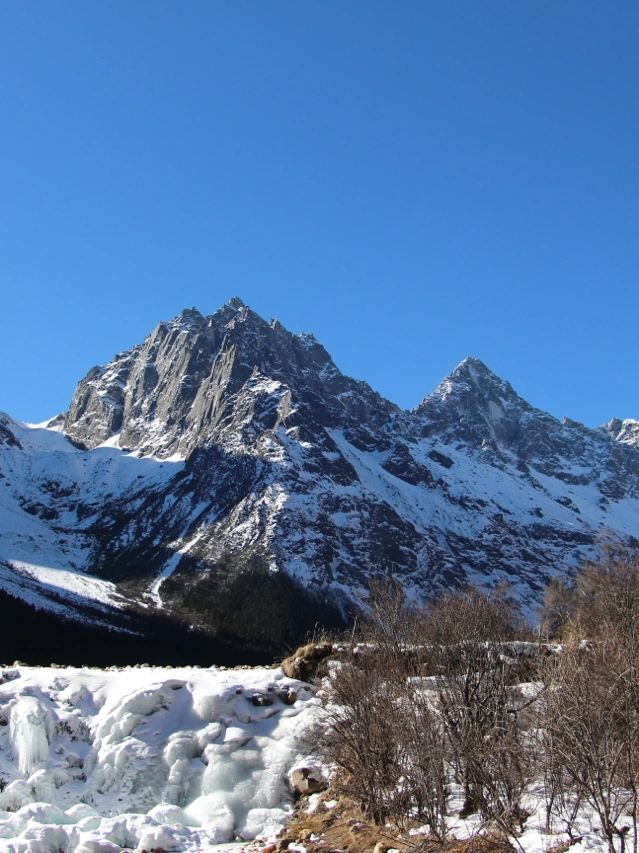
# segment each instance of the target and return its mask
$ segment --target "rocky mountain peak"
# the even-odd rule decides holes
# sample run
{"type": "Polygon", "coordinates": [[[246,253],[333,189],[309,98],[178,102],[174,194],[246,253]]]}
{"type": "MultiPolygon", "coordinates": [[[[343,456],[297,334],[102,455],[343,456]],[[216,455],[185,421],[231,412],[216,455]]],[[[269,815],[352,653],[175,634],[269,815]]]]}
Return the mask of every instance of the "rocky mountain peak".
{"type": "Polygon", "coordinates": [[[466,357],[440,385],[433,394],[444,397],[453,394],[472,394],[511,400],[520,399],[511,384],[496,375],[483,361],[475,357],[466,357]]]}
{"type": "Polygon", "coordinates": [[[519,432],[519,426],[522,414],[532,411],[530,405],[518,395],[510,383],[500,378],[479,359],[474,357],[466,357],[416,409],[415,413],[422,418],[426,434],[439,432],[447,436],[448,441],[461,440],[480,447],[496,449],[511,445],[519,432]]]}
{"type": "Polygon", "coordinates": [[[235,296],[208,318],[193,308],[186,309],[170,321],[160,323],[141,345],[118,355],[109,365],[91,370],[79,384],[65,418],[64,429],[73,439],[93,448],[105,441],[163,457],[176,453],[187,454],[195,447],[220,441],[219,430],[240,435],[251,421],[262,430],[272,428],[279,422],[283,395],[288,394],[287,413],[306,422],[313,420],[338,428],[368,419],[379,425],[394,407],[374,392],[367,384],[343,376],[327,352],[312,335],[291,333],[278,321],[267,322],[235,296]]]}
{"type": "Polygon", "coordinates": [[[614,440],[620,443],[633,447],[639,448],[639,421],[635,419],[623,419],[614,418],[600,428],[609,435],[614,440]]]}
{"type": "Polygon", "coordinates": [[[227,305],[232,308],[236,310],[248,309],[249,307],[241,298],[237,296],[232,296],[228,301],[227,305]]]}
{"type": "MultiPolygon", "coordinates": [[[[323,607],[337,604],[345,611],[363,595],[369,580],[379,574],[398,579],[415,599],[474,581],[489,585],[511,581],[523,603],[537,601],[548,578],[596,555],[601,531],[611,531],[618,540],[639,548],[639,451],[632,444],[639,422],[614,420],[600,431],[535,410],[478,358],[467,358],[412,412],[401,411],[362,382],[343,375],[313,335],[291,333],[278,321],[266,321],[236,297],[207,317],[192,307],[156,326],[143,342],[88,373],[79,384],[62,426],[72,443],[51,429],[31,430],[0,417],[0,531],[0,583],[14,581],[21,564],[40,566],[42,553],[55,553],[62,569],[76,566],[120,586],[118,590],[156,606],[168,606],[188,624],[201,624],[228,635],[270,622],[254,616],[288,599],[295,613],[311,599],[323,607]],[[249,610],[237,609],[249,595],[249,610]]],[[[316,622],[316,610],[309,609],[309,627],[316,622]]],[[[286,625],[287,614],[273,622],[286,625]]]]}

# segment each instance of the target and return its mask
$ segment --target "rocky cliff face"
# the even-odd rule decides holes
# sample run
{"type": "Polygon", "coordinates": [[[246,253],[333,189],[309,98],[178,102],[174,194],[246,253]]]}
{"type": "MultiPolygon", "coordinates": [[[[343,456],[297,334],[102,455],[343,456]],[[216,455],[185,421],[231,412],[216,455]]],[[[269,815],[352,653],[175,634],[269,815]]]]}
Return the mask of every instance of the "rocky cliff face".
{"type": "Polygon", "coordinates": [[[568,420],[561,422],[534,408],[477,359],[467,359],[413,411],[402,411],[363,383],[342,375],[324,348],[310,335],[292,335],[276,321],[267,323],[236,298],[209,318],[189,309],[170,322],[159,324],[144,342],[81,380],[64,420],[53,429],[30,430],[5,417],[0,424],[0,470],[6,481],[0,496],[0,585],[17,589],[28,575],[42,597],[43,568],[55,562],[59,584],[79,575],[93,600],[97,594],[126,608],[133,599],[149,607],[169,608],[180,618],[259,642],[279,629],[297,630],[301,621],[337,617],[364,595],[371,576],[398,578],[416,600],[471,581],[490,586],[507,580],[524,605],[533,607],[550,577],[570,571],[612,538],[634,546],[639,535],[639,452],[630,423],[614,421],[598,431],[568,420]],[[11,539],[8,528],[18,520],[27,532],[11,539]]]}
{"type": "Polygon", "coordinates": [[[168,323],[160,323],[142,345],[119,355],[105,368],[94,367],[79,384],[64,422],[64,433],[92,449],[108,439],[122,447],[166,458],[172,454],[189,455],[194,449],[216,445],[222,440],[250,439],[252,432],[275,431],[281,424],[331,426],[366,423],[378,428],[396,408],[362,383],[341,375],[324,348],[310,335],[292,335],[277,321],[265,322],[236,297],[208,318],[190,308],[168,323]]]}

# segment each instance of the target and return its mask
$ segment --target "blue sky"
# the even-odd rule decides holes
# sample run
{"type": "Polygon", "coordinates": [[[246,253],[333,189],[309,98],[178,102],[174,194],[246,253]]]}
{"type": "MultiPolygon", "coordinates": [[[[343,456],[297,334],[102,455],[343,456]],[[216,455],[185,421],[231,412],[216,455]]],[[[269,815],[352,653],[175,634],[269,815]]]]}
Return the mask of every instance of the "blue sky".
{"type": "Polygon", "coordinates": [[[535,405],[597,426],[612,416],[638,417],[637,348],[639,241],[639,3],[580,0],[512,0],[260,2],[26,2],[0,3],[0,409],[25,420],[40,420],[66,408],[75,384],[91,366],[140,341],[156,323],[191,305],[208,314],[236,294],[267,318],[278,317],[290,330],[315,332],[342,370],[364,380],[401,405],[412,407],[467,355],[477,355],[535,405]]]}

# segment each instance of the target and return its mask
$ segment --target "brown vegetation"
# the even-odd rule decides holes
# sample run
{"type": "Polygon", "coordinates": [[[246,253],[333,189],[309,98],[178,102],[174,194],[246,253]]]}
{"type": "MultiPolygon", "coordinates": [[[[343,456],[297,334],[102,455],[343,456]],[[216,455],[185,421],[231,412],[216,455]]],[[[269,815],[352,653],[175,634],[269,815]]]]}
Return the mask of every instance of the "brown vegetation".
{"type": "Polygon", "coordinates": [[[331,642],[311,642],[299,648],[292,654],[281,662],[281,668],[287,677],[306,681],[310,681],[315,678],[322,663],[333,653],[334,647],[331,642]]]}
{"type": "Polygon", "coordinates": [[[548,659],[541,672],[548,689],[538,717],[542,739],[549,821],[553,815],[561,819],[572,836],[576,810],[581,802],[587,802],[597,814],[611,853],[617,841],[620,850],[624,851],[629,831],[633,829],[633,851],[637,851],[637,819],[639,804],[639,562],[636,557],[612,552],[603,563],[586,567],[579,575],[569,602],[569,615],[562,626],[564,645],[561,654],[548,659]]]}
{"type": "Polygon", "coordinates": [[[547,828],[576,837],[575,821],[580,805],[588,804],[595,812],[611,853],[631,843],[636,853],[639,798],[639,562],[626,555],[614,554],[601,564],[582,570],[573,588],[556,584],[547,597],[545,622],[563,635],[563,647],[515,643],[523,628],[518,611],[505,593],[490,596],[475,590],[454,593],[421,612],[406,606],[398,586],[372,588],[369,616],[354,652],[330,666],[325,757],[339,770],[330,795],[357,805],[367,826],[389,827],[408,845],[406,829],[417,824],[428,828],[428,842],[455,851],[512,849],[528,818],[521,801],[534,780],[542,780],[547,804],[547,828]],[[479,838],[452,846],[445,827],[453,796],[463,795],[461,814],[476,814],[484,829],[479,838]],[[520,681],[535,681],[537,686],[522,693],[520,681]]]}

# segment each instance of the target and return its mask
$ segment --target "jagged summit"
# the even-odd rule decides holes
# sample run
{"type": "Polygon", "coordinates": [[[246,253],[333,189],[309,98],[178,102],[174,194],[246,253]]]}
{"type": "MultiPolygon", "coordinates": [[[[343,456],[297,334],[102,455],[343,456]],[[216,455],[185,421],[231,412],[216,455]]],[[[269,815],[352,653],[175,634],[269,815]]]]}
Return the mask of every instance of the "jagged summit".
{"type": "Polygon", "coordinates": [[[247,309],[250,307],[238,296],[234,296],[229,299],[227,305],[236,310],[247,309]]]}
{"type": "Polygon", "coordinates": [[[285,408],[289,424],[316,421],[334,426],[357,425],[364,419],[378,424],[397,408],[374,392],[367,384],[343,376],[325,349],[310,335],[294,335],[277,321],[268,323],[236,296],[207,318],[195,309],[186,309],[171,321],[160,323],[142,344],[118,355],[108,366],[91,370],[78,385],[63,425],[68,435],[90,448],[108,441],[145,453],[163,457],[187,454],[196,447],[215,444],[222,429],[238,435],[248,429],[275,425],[285,408]]]}
{"type": "Polygon", "coordinates": [[[491,401],[499,406],[504,401],[514,402],[519,401],[524,405],[528,405],[517,393],[511,384],[494,373],[483,361],[476,357],[468,356],[461,361],[449,375],[445,377],[433,391],[427,395],[413,411],[428,415],[444,406],[449,408],[459,407],[463,409],[474,406],[485,408],[491,401]]]}
{"type": "Polygon", "coordinates": [[[497,376],[482,360],[475,356],[466,356],[457,366],[453,372],[453,374],[461,374],[465,372],[471,372],[489,377],[497,376]]]}
{"type": "Polygon", "coordinates": [[[498,384],[510,392],[513,391],[512,386],[505,380],[488,367],[483,361],[476,357],[472,356],[468,356],[461,361],[451,375],[457,378],[464,378],[477,384],[486,383],[494,383],[498,384]]]}
{"type": "Polygon", "coordinates": [[[557,421],[531,407],[513,388],[476,357],[467,357],[412,412],[404,412],[372,390],[366,383],[342,375],[329,354],[312,334],[292,334],[278,320],[266,321],[237,296],[207,317],[194,308],[187,308],[170,321],[160,323],[143,343],[117,356],[107,367],[93,368],[79,384],[63,424],[68,436],[91,448],[107,441],[160,457],[189,454],[195,447],[216,444],[221,428],[238,433],[280,423],[284,409],[288,426],[307,427],[310,421],[359,434],[364,446],[384,446],[380,434],[392,430],[413,430],[412,418],[417,417],[423,434],[439,433],[449,441],[459,440],[480,447],[519,453],[529,442],[529,420],[557,421]],[[245,412],[240,425],[237,412],[245,412]]]}
{"type": "Polygon", "coordinates": [[[500,377],[489,368],[484,362],[477,358],[469,356],[463,359],[452,372],[449,376],[445,378],[430,396],[446,397],[452,394],[468,392],[474,389],[482,393],[495,395],[510,399],[519,397],[510,383],[500,377]]]}
{"type": "Polygon", "coordinates": [[[424,421],[424,431],[428,434],[439,433],[446,436],[449,441],[460,440],[478,447],[500,451],[513,446],[521,432],[522,421],[533,411],[531,406],[517,394],[512,385],[498,376],[476,357],[467,357],[413,411],[424,421]]]}

